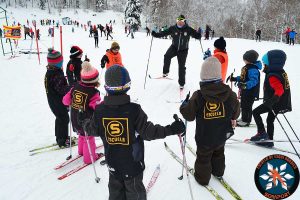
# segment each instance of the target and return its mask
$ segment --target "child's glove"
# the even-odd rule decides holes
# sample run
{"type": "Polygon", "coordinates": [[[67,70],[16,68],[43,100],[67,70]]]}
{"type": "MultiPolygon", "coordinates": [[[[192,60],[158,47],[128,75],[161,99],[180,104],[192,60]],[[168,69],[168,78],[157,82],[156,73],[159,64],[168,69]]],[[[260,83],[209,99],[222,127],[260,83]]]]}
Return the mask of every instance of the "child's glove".
{"type": "Polygon", "coordinates": [[[182,106],[187,104],[190,96],[190,90],[186,97],[184,101],[182,102],[182,106]]]}
{"type": "Polygon", "coordinates": [[[239,82],[238,84],[238,88],[243,89],[243,90],[247,89],[247,84],[242,82],[239,82]]]}
{"type": "Polygon", "coordinates": [[[73,64],[70,64],[69,69],[72,73],[74,71],[74,67],[73,64]]]}
{"type": "Polygon", "coordinates": [[[274,95],[274,96],[264,102],[263,104],[271,110],[272,110],[273,105],[279,101],[280,97],[276,95],[274,95]]]}

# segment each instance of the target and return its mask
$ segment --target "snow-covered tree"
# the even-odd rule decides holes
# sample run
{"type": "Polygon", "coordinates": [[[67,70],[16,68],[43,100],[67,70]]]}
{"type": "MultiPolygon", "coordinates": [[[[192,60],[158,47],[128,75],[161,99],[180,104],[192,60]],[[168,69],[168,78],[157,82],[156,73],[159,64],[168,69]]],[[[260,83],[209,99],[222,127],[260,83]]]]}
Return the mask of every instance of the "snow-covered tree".
{"type": "Polygon", "coordinates": [[[125,21],[128,23],[134,24],[140,27],[141,25],[140,14],[141,16],[142,11],[142,7],[139,0],[128,0],[125,7],[125,21]]]}
{"type": "Polygon", "coordinates": [[[40,9],[45,10],[46,6],[45,8],[45,0],[40,0],[40,6],[39,4],[40,9]]]}
{"type": "Polygon", "coordinates": [[[104,0],[96,0],[96,12],[100,12],[103,11],[105,4],[104,0]]]}

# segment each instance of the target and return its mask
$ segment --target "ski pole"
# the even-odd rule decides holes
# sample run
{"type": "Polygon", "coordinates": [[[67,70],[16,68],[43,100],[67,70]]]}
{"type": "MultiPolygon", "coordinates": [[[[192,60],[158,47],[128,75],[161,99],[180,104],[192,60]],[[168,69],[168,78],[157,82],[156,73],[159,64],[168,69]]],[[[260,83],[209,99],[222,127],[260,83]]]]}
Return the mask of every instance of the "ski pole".
{"type": "Polygon", "coordinates": [[[70,139],[70,155],[65,159],[68,160],[72,158],[72,131],[71,127],[72,129],[71,120],[71,106],[69,106],[69,121],[70,119],[69,125],[70,139]]]}
{"type": "Polygon", "coordinates": [[[153,37],[152,35],[151,41],[149,53],[148,58],[146,70],[146,72],[144,84],[144,89],[145,89],[147,77],[148,71],[148,69],[150,57],[152,46],[153,41],[153,37]]]}
{"type": "Polygon", "coordinates": [[[297,151],[290,138],[284,128],[277,116],[274,111],[273,109],[272,112],[276,118],[282,129],[287,137],[295,152],[299,158],[300,160],[300,157],[297,151]]]}
{"type": "Polygon", "coordinates": [[[203,46],[202,48],[201,38],[199,39],[202,52],[203,53],[204,53],[203,46]]]}
{"type": "MultiPolygon", "coordinates": [[[[185,156],[186,139],[186,132],[185,130],[185,134],[183,139],[184,141],[183,152],[185,156]]],[[[180,177],[177,178],[180,180],[182,180],[183,179],[184,167],[183,165],[182,168],[182,172],[180,177]]],[[[187,127],[187,120],[185,120],[185,127],[187,127]]]]}
{"type": "MultiPolygon", "coordinates": [[[[194,200],[192,189],[190,181],[189,172],[186,161],[185,150],[184,152],[183,142],[180,134],[178,135],[181,147],[181,149],[183,157],[183,164],[185,168],[186,172],[186,174],[188,181],[189,188],[191,197],[192,200],[194,200]]],[[[173,117],[176,121],[179,121],[178,115],[176,114],[174,114],[173,117]]],[[[183,133],[186,133],[186,129],[185,132],[183,133]]]]}
{"type": "Polygon", "coordinates": [[[90,158],[92,162],[94,172],[95,176],[95,179],[96,183],[99,183],[100,179],[97,175],[97,174],[95,166],[94,159],[92,155],[90,144],[88,140],[88,137],[86,131],[84,131],[85,135],[85,139],[88,147],[89,155],[90,153],[90,158]]]}
{"type": "Polygon", "coordinates": [[[286,117],[284,113],[282,113],[285,119],[293,132],[295,136],[299,142],[300,144],[299,138],[293,128],[290,123],[286,117]]]}

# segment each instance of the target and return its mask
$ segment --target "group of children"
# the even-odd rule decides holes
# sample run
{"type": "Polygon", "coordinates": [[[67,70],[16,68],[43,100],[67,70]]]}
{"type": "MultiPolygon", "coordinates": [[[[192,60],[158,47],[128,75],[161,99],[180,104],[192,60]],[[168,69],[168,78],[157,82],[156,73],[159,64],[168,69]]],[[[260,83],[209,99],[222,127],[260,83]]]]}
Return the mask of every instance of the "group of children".
{"type": "MultiPolygon", "coordinates": [[[[70,61],[67,66],[68,83],[65,78],[62,68],[63,59],[60,52],[50,49],[47,58],[48,62],[45,80],[45,86],[50,108],[56,117],[55,124],[55,134],[58,145],[62,147],[68,146],[68,125],[69,121],[68,106],[70,108],[73,130],[78,133],[78,153],[84,156],[84,163],[90,163],[98,158],[94,136],[100,136],[104,145],[106,161],[109,171],[109,200],[139,199],[146,200],[146,192],[143,182],[143,172],[145,168],[144,157],[144,140],[151,140],[163,138],[170,135],[178,135],[185,132],[185,126],[181,119],[177,120],[166,126],[156,125],[149,121],[147,116],[140,105],[130,101],[130,96],[126,94],[131,85],[130,75],[122,63],[119,44],[114,41],[101,60],[101,68],[106,67],[104,87],[107,93],[102,102],[97,88],[99,84],[99,71],[89,63],[87,57],[83,63],[81,60],[83,52],[79,47],[73,46],[70,51],[70,61]],[[91,155],[88,150],[88,143],[91,148],[91,155]]],[[[241,71],[241,75],[236,77],[230,75],[229,80],[236,83],[240,90],[241,105],[237,96],[225,82],[228,64],[228,59],[225,40],[221,36],[214,44],[216,48],[214,55],[204,60],[201,68],[200,79],[200,89],[195,92],[191,98],[187,97],[180,107],[180,111],[185,120],[190,121],[196,120],[196,131],[195,138],[197,146],[197,157],[195,163],[195,180],[202,185],[208,185],[211,175],[222,178],[225,168],[225,161],[224,148],[226,140],[234,134],[234,127],[239,116],[241,107],[242,117],[237,126],[249,126],[252,118],[252,107],[255,100],[259,98],[260,72],[262,65],[258,60],[259,54],[254,50],[246,51],[243,56],[245,64],[241,71]]],[[[274,131],[274,121],[277,114],[283,112],[291,111],[291,98],[288,77],[283,68],[286,60],[286,54],[281,50],[270,50],[262,58],[264,66],[263,70],[266,74],[264,84],[264,100],[262,104],[253,110],[254,119],[257,125],[257,134],[251,138],[252,141],[273,139],[274,131]],[[262,113],[268,113],[266,131],[261,117],[262,113]]],[[[269,147],[274,146],[273,142],[257,143],[269,147]]]]}

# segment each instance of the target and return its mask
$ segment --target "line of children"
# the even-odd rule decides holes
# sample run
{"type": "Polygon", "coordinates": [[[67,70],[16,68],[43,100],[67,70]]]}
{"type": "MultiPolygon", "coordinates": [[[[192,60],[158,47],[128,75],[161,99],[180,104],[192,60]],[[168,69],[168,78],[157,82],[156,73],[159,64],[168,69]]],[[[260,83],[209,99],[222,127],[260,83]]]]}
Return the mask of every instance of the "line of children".
{"type": "Polygon", "coordinates": [[[120,52],[119,53],[120,48],[119,44],[117,42],[113,42],[111,45],[111,48],[106,50],[106,54],[102,57],[101,62],[101,68],[104,68],[106,64],[106,69],[114,65],[118,65],[123,66],[122,62],[122,58],[120,52]]]}
{"type": "Polygon", "coordinates": [[[241,103],[241,109],[242,115],[241,120],[237,122],[237,126],[244,127],[245,127],[249,126],[252,119],[252,107],[256,99],[259,99],[260,83],[260,70],[262,69],[262,65],[260,61],[257,61],[259,54],[254,50],[249,50],[244,53],[243,58],[245,64],[246,64],[241,70],[241,72],[240,76],[234,77],[231,76],[230,79],[231,82],[236,82],[238,86],[240,91],[241,103]]]}
{"type": "Polygon", "coordinates": [[[130,102],[130,96],[125,93],[130,89],[131,81],[129,74],[125,67],[115,65],[106,70],[105,76],[105,86],[108,96],[104,96],[104,102],[96,106],[94,114],[91,120],[87,119],[82,123],[85,130],[89,135],[96,136],[100,136],[104,144],[106,161],[109,171],[109,181],[108,185],[109,191],[109,200],[125,200],[132,199],[147,200],[146,191],[143,182],[143,172],[145,168],[144,157],[144,140],[151,140],[163,138],[170,135],[177,135],[185,131],[185,127],[182,121],[176,121],[171,124],[166,126],[156,125],[149,121],[147,116],[139,104],[130,102]]]}
{"type": "Polygon", "coordinates": [[[62,69],[63,63],[63,57],[59,51],[56,51],[50,48],[48,49],[47,60],[48,64],[47,67],[47,71],[45,75],[44,82],[48,103],[51,110],[56,117],[55,122],[55,131],[56,141],[59,147],[69,147],[68,129],[69,117],[67,108],[62,102],[63,96],[68,92],[69,88],[67,81],[64,76],[64,73],[62,69]]]}
{"type": "Polygon", "coordinates": [[[95,153],[96,148],[95,139],[93,136],[88,136],[85,139],[85,134],[82,126],[78,124],[78,116],[79,110],[83,111],[85,114],[84,118],[91,118],[95,109],[96,105],[100,103],[101,99],[99,93],[99,91],[95,88],[99,87],[99,73],[97,69],[93,68],[89,62],[86,61],[82,63],[81,77],[81,81],[75,83],[68,93],[63,97],[63,103],[67,106],[71,106],[71,118],[73,130],[79,134],[78,141],[78,154],[83,156],[83,161],[88,164],[92,163],[91,155],[94,161],[98,159],[99,155],[95,153]],[[89,142],[91,150],[92,155],[89,153],[87,141],[89,142]]]}
{"type": "Polygon", "coordinates": [[[211,175],[211,174],[217,177],[222,177],[225,169],[225,161],[224,148],[226,140],[234,134],[233,127],[239,115],[239,103],[236,95],[230,88],[222,82],[221,65],[217,58],[213,57],[208,57],[202,65],[200,77],[201,79],[200,86],[200,90],[195,91],[190,100],[186,100],[180,107],[180,111],[183,117],[188,121],[194,121],[196,118],[196,130],[195,139],[197,147],[197,155],[194,167],[195,171],[195,180],[202,185],[208,185],[211,175]]]}

